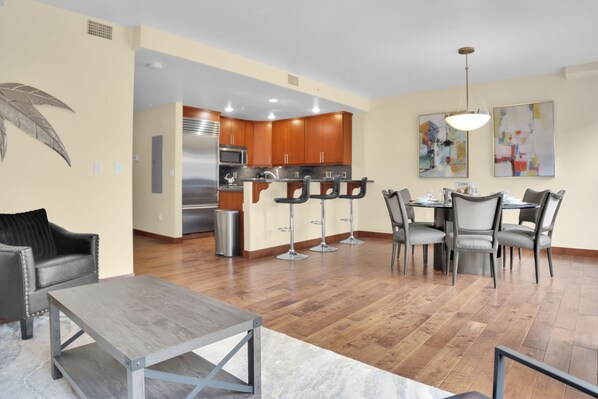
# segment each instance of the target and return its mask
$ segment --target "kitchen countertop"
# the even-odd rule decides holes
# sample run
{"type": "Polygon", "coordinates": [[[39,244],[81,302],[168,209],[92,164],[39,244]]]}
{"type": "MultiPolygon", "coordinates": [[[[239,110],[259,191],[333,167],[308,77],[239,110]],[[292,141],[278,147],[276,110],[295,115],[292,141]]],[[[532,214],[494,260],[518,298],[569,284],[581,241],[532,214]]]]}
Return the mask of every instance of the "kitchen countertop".
{"type": "Polygon", "coordinates": [[[238,184],[234,185],[221,185],[218,187],[218,191],[237,192],[243,192],[243,185],[241,184],[238,184]]]}
{"type": "MultiPolygon", "coordinates": [[[[258,182],[267,183],[299,183],[304,180],[300,178],[289,178],[275,179],[253,178],[245,178],[240,180],[243,182],[255,182],[260,183],[258,182]]],[[[331,182],[334,180],[331,178],[322,178],[318,179],[313,179],[310,181],[316,183],[327,182],[331,182]]],[[[360,179],[341,179],[341,182],[360,182],[360,179]]],[[[373,182],[373,180],[368,180],[369,183],[373,182]]]]}

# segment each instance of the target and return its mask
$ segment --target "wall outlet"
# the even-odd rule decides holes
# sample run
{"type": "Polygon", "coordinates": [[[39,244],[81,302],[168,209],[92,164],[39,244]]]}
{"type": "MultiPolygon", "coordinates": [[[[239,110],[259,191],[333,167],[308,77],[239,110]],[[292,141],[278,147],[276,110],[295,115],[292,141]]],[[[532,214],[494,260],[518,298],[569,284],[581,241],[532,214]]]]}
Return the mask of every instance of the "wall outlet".
{"type": "Polygon", "coordinates": [[[345,170],[343,173],[342,171],[342,176],[343,178],[347,178],[347,173],[345,170]]]}
{"type": "Polygon", "coordinates": [[[120,162],[116,162],[115,165],[115,174],[117,175],[121,175],[123,172],[123,167],[121,163],[120,162]]]}
{"type": "Polygon", "coordinates": [[[160,221],[160,223],[163,219],[163,217],[162,213],[159,213],[157,217],[158,221],[160,221]]]}
{"type": "Polygon", "coordinates": [[[133,157],[133,161],[135,162],[139,162],[139,156],[138,154],[134,154],[133,157]]]}
{"type": "Polygon", "coordinates": [[[299,178],[299,173],[297,170],[295,173],[294,171],[294,176],[295,178],[299,178]]]}
{"type": "Polygon", "coordinates": [[[332,177],[331,172],[332,171],[326,171],[325,173],[325,177],[327,178],[331,178],[332,177]]]}
{"type": "Polygon", "coordinates": [[[103,167],[102,162],[99,161],[95,161],[94,164],[94,173],[95,175],[99,175],[102,174],[103,167]]]}
{"type": "Polygon", "coordinates": [[[233,172],[233,178],[237,178],[237,172],[233,172]]]}

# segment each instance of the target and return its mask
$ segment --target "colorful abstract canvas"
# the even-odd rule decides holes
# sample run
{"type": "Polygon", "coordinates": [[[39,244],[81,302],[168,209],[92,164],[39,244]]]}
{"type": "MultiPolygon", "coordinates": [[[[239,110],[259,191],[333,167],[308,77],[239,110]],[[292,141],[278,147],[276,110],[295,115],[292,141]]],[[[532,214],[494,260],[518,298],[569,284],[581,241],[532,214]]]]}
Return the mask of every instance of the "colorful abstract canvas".
{"type": "Polygon", "coordinates": [[[521,177],[536,176],[551,177],[555,176],[555,164],[553,102],[536,103],[494,108],[494,169],[496,177],[521,177]]]}
{"type": "Polygon", "coordinates": [[[425,178],[432,177],[443,177],[447,178],[468,177],[468,136],[466,131],[461,131],[453,128],[445,122],[444,114],[435,114],[423,115],[419,117],[419,177],[425,178]]]}

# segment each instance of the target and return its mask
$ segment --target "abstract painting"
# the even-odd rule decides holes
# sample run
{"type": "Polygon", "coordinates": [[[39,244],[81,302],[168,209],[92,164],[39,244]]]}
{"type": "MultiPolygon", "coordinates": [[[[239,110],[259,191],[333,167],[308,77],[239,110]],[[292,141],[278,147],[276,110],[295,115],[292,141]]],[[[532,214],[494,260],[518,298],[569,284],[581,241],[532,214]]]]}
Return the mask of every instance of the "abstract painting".
{"type": "Polygon", "coordinates": [[[443,177],[447,178],[468,177],[468,133],[454,128],[447,124],[444,118],[445,113],[440,113],[419,116],[419,177],[425,178],[432,177],[443,177]]]}
{"type": "Polygon", "coordinates": [[[532,176],[555,177],[555,164],[553,102],[536,103],[501,107],[494,108],[494,171],[496,177],[525,177],[532,176]]]}

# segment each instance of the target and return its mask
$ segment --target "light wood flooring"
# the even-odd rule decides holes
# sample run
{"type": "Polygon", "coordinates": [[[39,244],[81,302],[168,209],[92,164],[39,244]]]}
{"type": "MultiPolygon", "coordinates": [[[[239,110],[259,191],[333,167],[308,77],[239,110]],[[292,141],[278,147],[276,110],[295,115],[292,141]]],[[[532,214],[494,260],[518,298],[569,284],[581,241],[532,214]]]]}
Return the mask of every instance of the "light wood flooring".
{"type": "MultiPolygon", "coordinates": [[[[535,283],[532,254],[524,252],[522,261],[515,259],[513,270],[502,270],[498,277],[498,289],[493,289],[490,276],[459,275],[455,287],[451,286],[450,277],[422,264],[421,247],[416,247],[416,256],[407,273],[389,271],[391,240],[370,238],[361,246],[334,245],[341,249],[336,253],[322,254],[311,252],[307,260],[291,263],[269,257],[252,260],[214,256],[213,237],[187,239],[181,244],[167,244],[145,237],[135,236],[135,275],[151,274],[261,315],[266,327],[382,369],[455,393],[477,390],[491,396],[494,346],[505,345],[596,384],[598,371],[598,259],[555,255],[555,276],[550,278],[545,254],[543,253],[540,285],[535,283]]],[[[509,361],[507,369],[505,398],[581,398],[586,396],[509,361]]]]}

